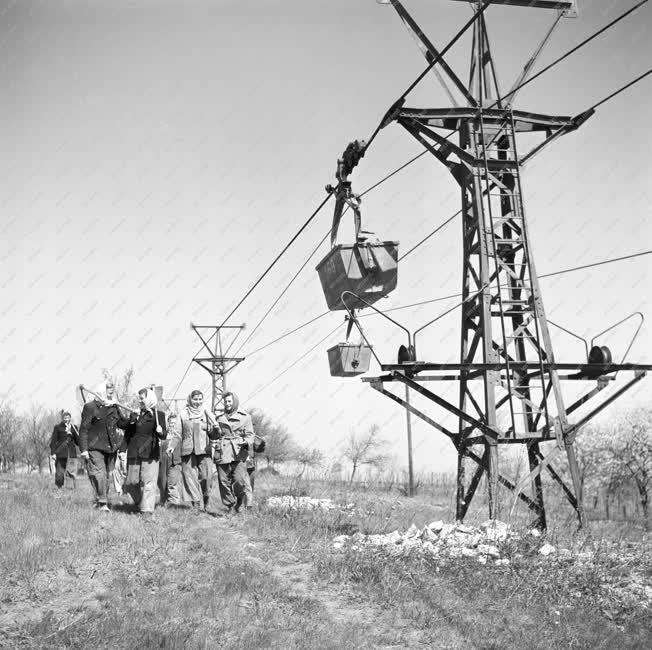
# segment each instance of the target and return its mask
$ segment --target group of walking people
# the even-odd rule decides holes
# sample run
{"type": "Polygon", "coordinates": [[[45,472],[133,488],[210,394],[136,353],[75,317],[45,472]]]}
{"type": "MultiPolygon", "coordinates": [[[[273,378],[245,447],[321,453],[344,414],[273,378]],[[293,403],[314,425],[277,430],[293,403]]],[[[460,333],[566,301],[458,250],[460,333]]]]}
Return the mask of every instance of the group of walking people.
{"type": "Polygon", "coordinates": [[[195,512],[207,509],[210,500],[213,476],[216,471],[221,500],[228,511],[238,512],[253,506],[253,476],[255,469],[255,453],[264,450],[264,440],[254,432],[251,416],[240,408],[237,396],[231,392],[223,394],[223,406],[212,413],[205,409],[203,392],[196,390],[191,391],[185,406],[176,413],[166,414],[157,408],[158,400],[153,388],[143,388],[138,392],[139,410],[129,412],[115,401],[115,387],[109,379],[96,390],[94,399],[84,405],[79,430],[74,427],[69,413],[63,413],[62,422],[54,427],[51,442],[51,451],[56,457],[55,485],[63,487],[68,464],[78,446],[94,491],[96,507],[109,511],[108,492],[116,467],[116,459],[126,458],[126,470],[121,491],[130,495],[141,513],[149,515],[155,511],[157,487],[161,503],[174,507],[189,502],[195,512]]]}

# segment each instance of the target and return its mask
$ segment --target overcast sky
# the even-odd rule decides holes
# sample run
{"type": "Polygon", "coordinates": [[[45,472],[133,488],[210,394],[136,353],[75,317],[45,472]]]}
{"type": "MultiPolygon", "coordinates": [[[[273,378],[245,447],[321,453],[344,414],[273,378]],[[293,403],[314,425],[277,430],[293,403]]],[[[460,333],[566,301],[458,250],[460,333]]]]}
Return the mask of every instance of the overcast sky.
{"type": "MultiPolygon", "coordinates": [[[[324,197],[324,185],[333,182],[336,160],[350,140],[368,138],[386,110],[424,68],[424,59],[393,10],[370,0],[165,1],[161,0],[26,0],[0,3],[0,142],[0,196],[2,281],[1,394],[23,408],[34,400],[52,407],[74,407],[74,385],[96,384],[104,367],[118,375],[133,364],[137,384],[162,383],[169,398],[200,345],[189,324],[219,324],[324,197]]],[[[524,170],[523,185],[537,271],[542,274],[652,248],[650,128],[652,82],[649,78],[599,109],[586,124],[542,153],[524,170]]],[[[247,359],[229,379],[247,407],[259,406],[286,423],[300,441],[331,450],[348,429],[378,422],[398,453],[403,453],[405,413],[357,379],[331,379],[325,350],[345,336],[342,313],[333,313],[247,359]],[[339,330],[274,382],[274,378],[340,323],[339,330]]],[[[646,70],[652,57],[652,8],[647,5],[523,90],[517,108],[573,116],[646,70]]],[[[636,310],[649,317],[628,359],[651,364],[650,256],[540,280],[548,317],[588,338],[636,310]]],[[[459,208],[459,190],[447,171],[430,156],[425,156],[363,199],[364,227],[408,249],[459,208]]],[[[457,219],[400,265],[398,289],[378,306],[387,308],[456,293],[461,289],[461,229],[457,219]]],[[[509,87],[555,17],[551,11],[491,6],[486,14],[502,88],[509,87]]],[[[323,246],[241,353],[245,355],[327,309],[314,267],[327,250],[323,246]]],[[[229,323],[247,325],[242,341],[331,225],[330,203],[229,323]]],[[[539,64],[540,68],[633,5],[635,0],[580,0],[580,17],[562,20],[539,64]]],[[[355,191],[362,191],[420,151],[419,145],[396,124],[381,132],[353,177],[355,191]]],[[[436,45],[442,48],[471,14],[464,3],[429,0],[406,0],[405,5],[436,45]]],[[[429,331],[420,350],[428,361],[457,361],[460,313],[455,312],[429,331]]],[[[454,455],[449,442],[424,424],[415,423],[416,461],[421,470],[447,469],[454,455]]],[[[394,360],[401,331],[370,317],[365,323],[381,360],[394,360]]],[[[430,74],[405,103],[417,107],[447,107],[450,100],[430,74]]],[[[456,303],[455,299],[393,313],[412,330],[456,303]]],[[[582,344],[553,329],[556,356],[561,361],[582,361],[582,344]]],[[[447,59],[462,78],[468,77],[469,36],[456,45],[447,59]]],[[[209,386],[207,372],[193,365],[176,396],[209,386]]],[[[650,404],[650,379],[642,381],[621,404],[650,404]]],[[[634,328],[630,324],[607,341],[619,359],[634,328]]],[[[443,392],[455,401],[453,384],[443,392]]]]}

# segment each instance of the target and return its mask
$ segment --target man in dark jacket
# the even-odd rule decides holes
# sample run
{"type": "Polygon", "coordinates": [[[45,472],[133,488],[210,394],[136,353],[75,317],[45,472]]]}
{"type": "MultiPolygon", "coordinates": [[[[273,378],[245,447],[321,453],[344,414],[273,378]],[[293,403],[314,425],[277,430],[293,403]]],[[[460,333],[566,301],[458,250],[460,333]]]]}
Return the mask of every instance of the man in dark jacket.
{"type": "Polygon", "coordinates": [[[112,381],[108,380],[98,387],[96,399],[85,404],[82,411],[82,417],[79,433],[80,456],[86,460],[88,475],[95,494],[96,506],[104,511],[108,511],[108,492],[109,480],[115,464],[116,454],[121,441],[120,436],[116,430],[119,425],[121,429],[128,424],[129,420],[122,418],[117,405],[114,400],[114,386],[112,381]]]}
{"type": "Polygon", "coordinates": [[[77,428],[72,423],[70,413],[62,411],[62,421],[54,426],[50,442],[50,453],[54,457],[55,467],[55,484],[57,488],[62,488],[65,483],[65,479],[68,478],[72,480],[72,487],[75,487],[75,477],[78,446],[79,440],[77,428]]]}
{"type": "Polygon", "coordinates": [[[130,422],[126,428],[123,446],[127,452],[127,476],[122,489],[131,496],[135,504],[143,515],[152,515],[155,508],[160,450],[159,441],[166,438],[165,415],[162,411],[157,411],[156,406],[158,401],[154,390],[145,388],[139,391],[138,396],[141,410],[139,414],[132,414],[130,422]]]}

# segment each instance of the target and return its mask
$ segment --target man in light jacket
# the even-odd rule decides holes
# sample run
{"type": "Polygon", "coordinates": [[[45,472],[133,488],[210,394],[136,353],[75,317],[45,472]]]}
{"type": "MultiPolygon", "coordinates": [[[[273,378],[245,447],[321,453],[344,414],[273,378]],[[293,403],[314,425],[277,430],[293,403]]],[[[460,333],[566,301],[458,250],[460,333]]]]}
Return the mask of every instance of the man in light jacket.
{"type": "Polygon", "coordinates": [[[214,460],[217,467],[219,488],[222,501],[229,511],[239,512],[242,506],[251,507],[249,482],[247,473],[246,462],[249,455],[249,449],[253,449],[254,439],[254,434],[251,416],[243,410],[239,410],[239,400],[234,393],[228,392],[223,395],[224,411],[216,411],[216,427],[211,435],[215,451],[214,460]]]}

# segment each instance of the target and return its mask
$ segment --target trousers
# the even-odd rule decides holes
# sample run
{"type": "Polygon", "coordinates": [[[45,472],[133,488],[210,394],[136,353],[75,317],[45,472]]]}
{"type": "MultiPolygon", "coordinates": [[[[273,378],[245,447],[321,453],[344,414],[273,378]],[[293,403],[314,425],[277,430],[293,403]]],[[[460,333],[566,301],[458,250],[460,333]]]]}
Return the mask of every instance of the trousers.
{"type": "Polygon", "coordinates": [[[155,510],[159,460],[150,460],[128,459],[126,480],[123,486],[123,491],[131,496],[134,502],[138,507],[141,512],[152,512],[155,510]]]}
{"type": "Polygon", "coordinates": [[[77,458],[57,457],[55,463],[55,485],[60,488],[64,487],[66,478],[72,480],[72,486],[74,489],[76,478],[75,474],[77,467],[77,458]]]}
{"type": "Polygon", "coordinates": [[[210,494],[212,479],[212,461],[209,454],[203,454],[199,455],[192,453],[191,454],[182,456],[181,471],[185,488],[188,492],[193,505],[207,505],[210,494]]]}
{"type": "Polygon", "coordinates": [[[252,495],[248,475],[244,461],[234,461],[233,462],[220,464],[217,465],[218,481],[221,499],[223,504],[228,508],[235,506],[238,510],[243,505],[248,507],[252,505],[251,501],[252,495]]]}
{"type": "Polygon", "coordinates": [[[105,452],[97,450],[89,450],[89,458],[87,462],[87,468],[89,479],[94,491],[96,500],[98,504],[103,505],[107,504],[108,494],[109,480],[114,468],[116,457],[116,452],[105,452]]]}

